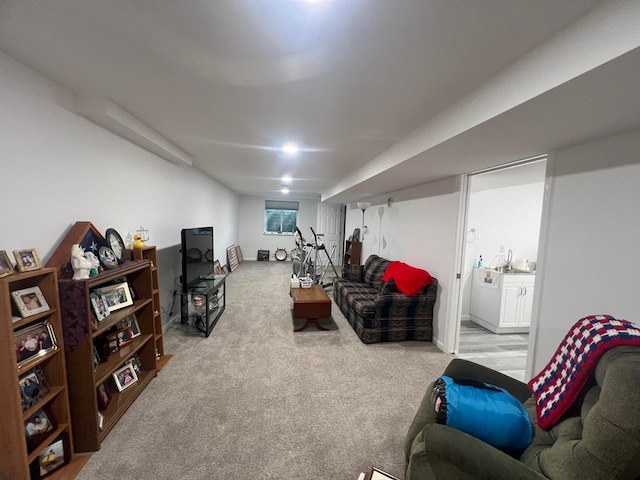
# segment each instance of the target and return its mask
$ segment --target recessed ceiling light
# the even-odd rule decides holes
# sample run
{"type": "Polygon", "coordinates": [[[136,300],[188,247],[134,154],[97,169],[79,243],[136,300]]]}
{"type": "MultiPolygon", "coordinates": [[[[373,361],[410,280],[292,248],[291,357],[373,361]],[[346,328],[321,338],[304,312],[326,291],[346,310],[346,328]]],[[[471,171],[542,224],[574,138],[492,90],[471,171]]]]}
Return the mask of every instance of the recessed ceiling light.
{"type": "Polygon", "coordinates": [[[281,193],[286,194],[290,193],[289,192],[289,188],[286,186],[282,186],[281,191],[281,193]]]}
{"type": "Polygon", "coordinates": [[[298,150],[298,145],[292,142],[288,142],[284,144],[282,148],[283,152],[292,155],[297,153],[299,149],[298,150]]]}
{"type": "Polygon", "coordinates": [[[283,177],[282,175],[281,181],[286,184],[290,183],[292,181],[292,177],[289,175],[284,175],[283,177]]]}

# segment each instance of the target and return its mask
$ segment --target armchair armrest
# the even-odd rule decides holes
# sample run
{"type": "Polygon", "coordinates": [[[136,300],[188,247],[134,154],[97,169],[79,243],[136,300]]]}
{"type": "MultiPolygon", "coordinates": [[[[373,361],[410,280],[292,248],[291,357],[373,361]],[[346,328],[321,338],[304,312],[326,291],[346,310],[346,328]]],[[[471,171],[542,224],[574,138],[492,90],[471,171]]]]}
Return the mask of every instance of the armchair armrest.
{"type": "Polygon", "coordinates": [[[456,358],[451,361],[445,370],[444,375],[454,378],[473,380],[480,382],[492,384],[505,389],[523,404],[532,394],[528,385],[515,379],[490,368],[484,366],[467,360],[456,358]]]}

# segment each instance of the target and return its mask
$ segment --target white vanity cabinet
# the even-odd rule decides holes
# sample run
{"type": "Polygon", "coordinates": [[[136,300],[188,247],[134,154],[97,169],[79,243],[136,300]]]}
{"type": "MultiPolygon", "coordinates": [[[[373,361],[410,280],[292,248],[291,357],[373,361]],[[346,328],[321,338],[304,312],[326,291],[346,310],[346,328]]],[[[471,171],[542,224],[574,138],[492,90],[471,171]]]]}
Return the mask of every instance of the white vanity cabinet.
{"type": "Polygon", "coordinates": [[[503,273],[481,268],[474,268],[473,277],[470,311],[472,321],[486,328],[494,333],[528,333],[531,318],[535,278],[535,274],[529,273],[503,273]]]}

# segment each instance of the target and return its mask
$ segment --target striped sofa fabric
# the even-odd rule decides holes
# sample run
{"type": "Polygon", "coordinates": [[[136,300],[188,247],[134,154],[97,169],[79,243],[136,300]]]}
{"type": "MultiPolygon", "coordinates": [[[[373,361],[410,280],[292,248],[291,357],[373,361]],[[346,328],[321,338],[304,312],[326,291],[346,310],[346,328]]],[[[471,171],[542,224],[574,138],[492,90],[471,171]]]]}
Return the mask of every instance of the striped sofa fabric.
{"type": "Polygon", "coordinates": [[[432,341],[433,312],[437,290],[437,279],[433,278],[433,282],[416,295],[408,296],[398,291],[391,285],[382,281],[382,277],[390,261],[376,255],[371,255],[363,265],[344,265],[343,276],[334,279],[333,297],[336,303],[364,344],[392,341],[417,340],[432,341]]]}

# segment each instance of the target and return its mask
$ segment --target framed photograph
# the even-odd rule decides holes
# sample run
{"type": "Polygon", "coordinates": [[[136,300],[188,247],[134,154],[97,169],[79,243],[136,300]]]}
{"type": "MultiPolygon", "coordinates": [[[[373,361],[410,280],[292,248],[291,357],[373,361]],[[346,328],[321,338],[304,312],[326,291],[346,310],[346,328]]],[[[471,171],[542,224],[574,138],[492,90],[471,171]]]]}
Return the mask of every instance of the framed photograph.
{"type": "Polygon", "coordinates": [[[131,330],[129,327],[126,327],[121,329],[116,332],[109,334],[106,338],[110,346],[114,341],[117,342],[117,351],[123,346],[131,342],[133,338],[131,330]]]}
{"type": "Polygon", "coordinates": [[[48,388],[46,384],[44,375],[40,367],[36,367],[20,377],[19,382],[21,393],[24,399],[23,404],[23,411],[24,411],[36,404],[39,401],[49,392],[48,388]]]}
{"type": "Polygon", "coordinates": [[[126,248],[123,239],[115,229],[110,228],[106,230],[105,237],[107,243],[110,248],[114,254],[118,264],[123,264],[126,260],[126,248]]]}
{"type": "Polygon", "coordinates": [[[228,276],[230,272],[229,269],[228,265],[224,264],[222,268],[223,268],[223,272],[225,276],[228,276]]]}
{"type": "Polygon", "coordinates": [[[51,421],[43,409],[39,409],[38,411],[28,418],[25,422],[25,427],[26,435],[28,439],[42,435],[54,429],[54,427],[51,421]]]}
{"type": "Polygon", "coordinates": [[[18,367],[26,364],[35,358],[41,357],[50,351],[57,349],[56,339],[52,325],[47,321],[18,330],[14,334],[14,340],[18,367]]]}
{"type": "Polygon", "coordinates": [[[368,474],[365,478],[367,480],[399,480],[399,478],[388,473],[376,467],[372,467],[368,474]]]}
{"type": "Polygon", "coordinates": [[[140,327],[135,312],[117,323],[117,327],[120,329],[129,328],[131,332],[131,337],[134,338],[141,335],[140,327]]]}
{"type": "Polygon", "coordinates": [[[97,347],[94,344],[93,347],[93,359],[94,371],[102,361],[99,354],[97,347]]]}
{"type": "Polygon", "coordinates": [[[14,267],[5,250],[0,250],[0,278],[14,273],[14,267]]]}
{"type": "Polygon", "coordinates": [[[111,400],[112,396],[106,384],[102,382],[96,391],[97,401],[99,410],[104,411],[106,410],[111,400]]]}
{"type": "Polygon", "coordinates": [[[41,267],[41,263],[38,255],[35,249],[31,248],[32,249],[18,250],[13,251],[14,256],[18,270],[22,272],[40,269],[41,267]]]}
{"type": "Polygon", "coordinates": [[[134,370],[137,375],[140,375],[144,370],[142,363],[138,355],[136,353],[135,355],[128,360],[127,360],[126,364],[128,364],[132,366],[134,370]]]}
{"type": "Polygon", "coordinates": [[[224,272],[220,263],[219,260],[215,260],[214,263],[214,274],[217,275],[224,275],[224,272]]]}
{"type": "Polygon", "coordinates": [[[100,321],[104,320],[110,313],[110,310],[107,304],[105,296],[99,294],[95,292],[91,292],[90,297],[91,303],[97,320],[100,321]]]}
{"type": "Polygon", "coordinates": [[[43,312],[48,311],[49,310],[49,306],[45,299],[43,294],[38,286],[34,286],[28,288],[11,292],[12,297],[18,309],[20,314],[23,318],[43,312]]]}
{"type": "Polygon", "coordinates": [[[104,423],[104,416],[102,413],[98,412],[97,413],[97,421],[98,427],[101,431],[103,429],[104,423]]]}
{"type": "Polygon", "coordinates": [[[100,288],[95,291],[98,295],[103,295],[105,298],[106,304],[110,311],[111,312],[132,305],[133,303],[129,286],[127,282],[123,282],[118,284],[107,286],[100,288]]]}
{"type": "Polygon", "coordinates": [[[243,259],[241,250],[240,246],[236,246],[236,255],[239,263],[242,263],[243,259]]]}
{"type": "Polygon", "coordinates": [[[65,464],[65,459],[64,440],[60,439],[47,446],[41,455],[39,455],[39,468],[40,478],[43,478],[55,471],[65,464]]]}
{"type": "Polygon", "coordinates": [[[121,368],[113,373],[113,378],[118,389],[121,392],[138,381],[138,377],[132,365],[130,364],[126,364],[121,368]]]}
{"type": "Polygon", "coordinates": [[[105,269],[113,269],[118,265],[118,261],[112,249],[104,245],[99,247],[98,253],[98,257],[101,263],[105,269]]]}

